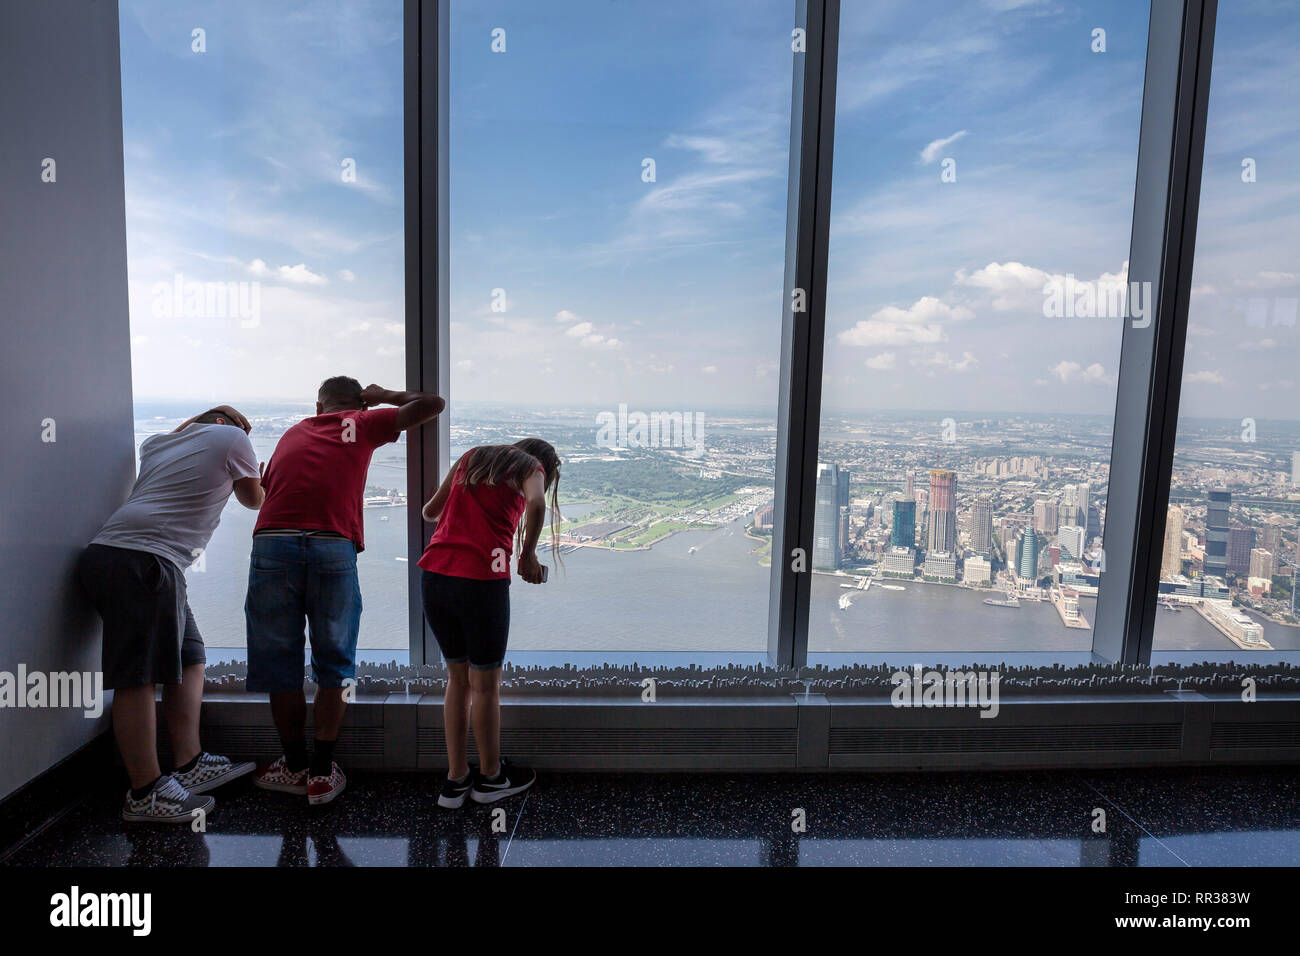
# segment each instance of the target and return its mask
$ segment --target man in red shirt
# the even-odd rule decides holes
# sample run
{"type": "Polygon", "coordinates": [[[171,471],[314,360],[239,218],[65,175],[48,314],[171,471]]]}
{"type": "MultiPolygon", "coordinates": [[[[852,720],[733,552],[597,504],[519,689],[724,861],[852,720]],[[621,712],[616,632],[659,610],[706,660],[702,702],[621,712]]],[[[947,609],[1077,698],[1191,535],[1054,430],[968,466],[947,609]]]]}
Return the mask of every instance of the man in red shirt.
{"type": "Polygon", "coordinates": [[[367,473],[374,450],[435,418],[446,406],[442,398],[427,393],[390,391],[373,384],[363,389],[355,379],[339,376],[325,380],[319,389],[315,415],[300,422],[283,434],[261,480],[266,494],[254,531],[245,611],[248,653],[247,690],[267,692],[284,753],[254,778],[261,788],[306,795],[311,804],[330,803],[343,789],[347,780],[332,756],[345,711],[344,687],[355,678],[355,658],[362,605],[355,556],[364,549],[362,508],[367,473]],[[304,620],[310,625],[312,671],[317,690],[314,702],[315,740],[309,757],[305,739],[306,706],[303,685],[304,620]]]}

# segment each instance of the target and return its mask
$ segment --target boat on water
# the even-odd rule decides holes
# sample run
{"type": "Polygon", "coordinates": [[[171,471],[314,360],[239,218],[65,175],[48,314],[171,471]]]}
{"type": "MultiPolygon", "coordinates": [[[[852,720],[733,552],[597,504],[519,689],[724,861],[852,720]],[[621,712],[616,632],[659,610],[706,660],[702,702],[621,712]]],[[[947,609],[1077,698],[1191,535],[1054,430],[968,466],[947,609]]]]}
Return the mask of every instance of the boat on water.
{"type": "Polygon", "coordinates": [[[408,562],[408,558],[399,556],[395,558],[396,561],[405,563],[408,562]]]}
{"type": "Polygon", "coordinates": [[[699,547],[693,546],[688,549],[688,556],[693,554],[697,552],[698,548],[699,547]]]}
{"type": "Polygon", "coordinates": [[[885,590],[896,591],[904,591],[906,590],[905,586],[892,584],[880,584],[878,587],[885,590]]]}
{"type": "Polygon", "coordinates": [[[838,603],[839,609],[844,610],[852,606],[851,596],[847,594],[840,596],[838,603]]]}

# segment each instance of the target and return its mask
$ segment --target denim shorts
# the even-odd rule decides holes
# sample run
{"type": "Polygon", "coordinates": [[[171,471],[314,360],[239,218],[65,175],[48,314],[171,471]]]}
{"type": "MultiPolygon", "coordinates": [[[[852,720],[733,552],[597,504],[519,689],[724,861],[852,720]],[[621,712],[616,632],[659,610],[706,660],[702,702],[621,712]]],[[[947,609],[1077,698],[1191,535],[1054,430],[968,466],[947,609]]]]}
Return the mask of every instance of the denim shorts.
{"type": "Polygon", "coordinates": [[[355,676],[355,660],[362,604],[356,568],[356,548],[349,539],[301,533],[254,536],[245,609],[248,658],[246,690],[275,693],[302,688],[305,639],[304,624],[310,627],[312,676],[319,688],[338,688],[355,676]]]}

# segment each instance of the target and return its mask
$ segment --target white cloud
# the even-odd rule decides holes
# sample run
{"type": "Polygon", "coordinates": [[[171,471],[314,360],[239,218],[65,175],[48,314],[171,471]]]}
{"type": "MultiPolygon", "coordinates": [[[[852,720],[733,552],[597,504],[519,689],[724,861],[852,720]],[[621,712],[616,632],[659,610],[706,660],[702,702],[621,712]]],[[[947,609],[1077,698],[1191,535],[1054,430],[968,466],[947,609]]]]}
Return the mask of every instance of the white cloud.
{"type": "Polygon", "coordinates": [[[278,272],[280,278],[286,281],[298,284],[315,285],[325,284],[329,281],[322,275],[310,271],[303,262],[293,266],[280,266],[278,272]]]}
{"type": "Polygon", "coordinates": [[[896,355],[892,352],[882,352],[866,360],[864,364],[871,369],[879,371],[894,369],[896,362],[896,355]]]}
{"type": "Polygon", "coordinates": [[[343,269],[339,271],[338,276],[342,281],[349,282],[353,282],[355,279],[355,275],[350,269],[343,269]]]}
{"type": "Polygon", "coordinates": [[[963,321],[973,317],[973,312],[962,306],[951,306],[936,297],[925,296],[906,308],[887,306],[877,311],[867,320],[860,321],[837,336],[839,343],[846,345],[864,347],[936,344],[946,337],[941,323],[951,321],[963,321]]]}
{"type": "Polygon", "coordinates": [[[576,323],[565,331],[566,336],[577,338],[583,338],[593,333],[594,325],[588,321],[576,323]]]}
{"type": "Polygon", "coordinates": [[[701,368],[701,371],[706,374],[716,374],[718,370],[717,365],[706,365],[701,368]]]}
{"type": "Polygon", "coordinates": [[[1112,380],[1106,373],[1103,366],[1098,363],[1093,363],[1084,368],[1079,362],[1063,360],[1048,370],[1060,382],[1064,384],[1083,384],[1104,385],[1111,384],[1112,380]]]}
{"type": "Polygon", "coordinates": [[[978,365],[978,360],[972,352],[963,352],[961,359],[953,359],[945,352],[937,351],[928,357],[912,359],[911,364],[915,366],[935,366],[958,372],[968,371],[978,365]]]}
{"type": "Polygon", "coordinates": [[[303,262],[293,266],[281,266],[273,271],[262,258],[255,258],[248,266],[249,274],[260,277],[276,277],[287,282],[304,285],[320,285],[329,283],[325,276],[312,272],[303,262]]]}
{"type": "Polygon", "coordinates": [[[1224,384],[1225,380],[1222,374],[1216,370],[1202,370],[1186,374],[1183,381],[1198,384],[1207,384],[1220,385],[1224,384]]]}
{"type": "Polygon", "coordinates": [[[578,321],[578,316],[570,311],[568,310],[561,310],[555,314],[554,319],[557,323],[569,323],[578,321]]]}
{"type": "Polygon", "coordinates": [[[948,137],[934,140],[927,144],[919,154],[922,165],[928,165],[934,162],[945,147],[966,135],[968,130],[962,129],[948,137]]]}

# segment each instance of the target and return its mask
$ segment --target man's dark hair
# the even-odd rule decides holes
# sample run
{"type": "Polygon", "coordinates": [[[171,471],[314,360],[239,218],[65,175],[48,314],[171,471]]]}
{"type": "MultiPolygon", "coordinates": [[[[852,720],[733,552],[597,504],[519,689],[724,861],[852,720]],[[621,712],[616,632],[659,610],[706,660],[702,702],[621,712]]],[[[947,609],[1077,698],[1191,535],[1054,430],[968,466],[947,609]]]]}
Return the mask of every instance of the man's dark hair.
{"type": "Polygon", "coordinates": [[[235,424],[230,416],[222,412],[214,410],[210,410],[195,418],[195,423],[202,424],[216,424],[220,421],[224,421],[227,424],[235,424]]]}
{"type": "Polygon", "coordinates": [[[318,391],[318,403],[327,408],[360,408],[362,387],[357,380],[347,376],[334,376],[323,381],[318,391]]]}

